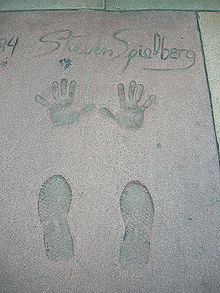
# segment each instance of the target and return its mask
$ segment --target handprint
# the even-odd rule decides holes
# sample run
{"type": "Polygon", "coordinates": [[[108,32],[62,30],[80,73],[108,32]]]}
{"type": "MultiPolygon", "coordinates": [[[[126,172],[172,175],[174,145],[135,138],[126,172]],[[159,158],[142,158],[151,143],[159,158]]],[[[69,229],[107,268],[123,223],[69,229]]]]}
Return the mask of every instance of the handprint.
{"type": "Polygon", "coordinates": [[[73,79],[70,83],[68,88],[68,83],[66,79],[62,79],[60,85],[60,90],[58,84],[55,80],[52,84],[52,92],[54,101],[51,103],[46,99],[38,95],[34,99],[43,106],[49,108],[50,113],[50,117],[53,123],[57,126],[70,124],[74,122],[79,119],[80,114],[85,114],[91,111],[95,108],[95,104],[89,104],[82,108],[80,112],[74,112],[71,108],[70,106],[72,105],[74,96],[75,94],[76,83],[73,79]]]}
{"type": "Polygon", "coordinates": [[[131,81],[129,86],[128,97],[129,98],[125,99],[125,94],[124,85],[120,83],[119,85],[118,83],[118,93],[120,105],[120,109],[116,115],[113,114],[109,109],[105,108],[101,108],[100,111],[102,114],[113,119],[120,125],[123,127],[128,128],[138,129],[141,126],[144,119],[144,112],[153,102],[156,97],[152,95],[141,105],[137,104],[141,99],[143,93],[144,87],[141,83],[137,85],[135,81],[131,81]]]}

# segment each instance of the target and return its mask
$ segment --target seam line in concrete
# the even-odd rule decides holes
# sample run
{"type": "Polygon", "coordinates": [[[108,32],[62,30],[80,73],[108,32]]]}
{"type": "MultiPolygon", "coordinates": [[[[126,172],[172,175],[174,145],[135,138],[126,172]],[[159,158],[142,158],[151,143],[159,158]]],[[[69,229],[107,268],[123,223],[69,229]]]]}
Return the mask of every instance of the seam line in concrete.
{"type": "Polygon", "coordinates": [[[199,17],[200,17],[198,13],[195,13],[197,23],[197,27],[199,34],[201,50],[202,53],[204,66],[206,79],[208,91],[209,93],[209,97],[211,109],[212,120],[215,136],[215,138],[217,150],[219,164],[220,166],[220,158],[219,145],[217,137],[215,122],[214,116],[213,105],[212,106],[211,92],[208,77],[208,73],[206,63],[206,59],[204,51],[203,41],[202,40],[202,36],[199,23],[199,17]]]}
{"type": "MultiPolygon", "coordinates": [[[[90,11],[109,12],[114,12],[123,13],[127,12],[128,13],[137,12],[156,11],[163,11],[182,12],[193,12],[197,13],[202,12],[215,12],[220,13],[220,10],[188,10],[170,9],[150,9],[132,10],[109,10],[105,8],[82,8],[56,9],[35,9],[17,10],[0,10],[0,13],[9,12],[32,12],[51,11],[90,11]]],[[[105,1],[104,4],[105,5],[106,5],[105,1]]]]}

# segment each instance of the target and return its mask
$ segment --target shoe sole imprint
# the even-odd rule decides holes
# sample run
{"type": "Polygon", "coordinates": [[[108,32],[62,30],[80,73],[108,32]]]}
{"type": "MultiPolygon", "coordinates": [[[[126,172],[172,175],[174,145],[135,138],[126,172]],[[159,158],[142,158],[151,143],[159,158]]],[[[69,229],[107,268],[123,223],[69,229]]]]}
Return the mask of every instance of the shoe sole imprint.
{"type": "Polygon", "coordinates": [[[64,177],[60,175],[54,175],[45,181],[41,188],[40,192],[38,196],[38,214],[40,218],[40,221],[43,226],[44,232],[44,244],[47,257],[52,261],[66,260],[70,258],[74,255],[74,251],[73,240],[69,228],[67,221],[67,216],[71,202],[72,194],[71,188],[64,177]]]}
{"type": "Polygon", "coordinates": [[[119,260],[122,266],[126,267],[132,265],[147,264],[149,260],[150,248],[150,240],[154,217],[154,208],[152,199],[150,194],[147,188],[138,181],[134,181],[127,184],[124,189],[121,196],[120,201],[120,206],[123,219],[125,226],[125,231],[122,245],[120,249],[120,253],[119,260]]]}

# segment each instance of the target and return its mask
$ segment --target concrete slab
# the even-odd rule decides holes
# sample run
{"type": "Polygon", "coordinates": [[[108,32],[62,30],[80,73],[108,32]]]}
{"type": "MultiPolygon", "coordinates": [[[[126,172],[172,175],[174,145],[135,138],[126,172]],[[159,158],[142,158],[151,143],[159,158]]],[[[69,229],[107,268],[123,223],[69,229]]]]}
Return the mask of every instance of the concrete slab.
{"type": "Polygon", "coordinates": [[[220,10],[220,4],[219,0],[205,1],[207,0],[188,0],[184,1],[172,0],[162,1],[164,0],[156,0],[158,1],[152,0],[106,0],[106,9],[109,10],[124,10],[122,11],[130,10],[134,10],[155,9],[159,9],[180,10],[220,10]]]}
{"type": "Polygon", "coordinates": [[[204,51],[209,83],[211,94],[214,115],[215,125],[218,142],[220,146],[220,13],[205,13],[203,12],[199,14],[199,21],[201,32],[201,36],[202,38],[204,51]]]}
{"type": "Polygon", "coordinates": [[[195,14],[190,12],[153,12],[131,13],[81,12],[16,12],[0,14],[1,30],[0,80],[1,154],[1,189],[0,234],[1,292],[193,292],[219,292],[219,267],[217,243],[219,211],[219,164],[200,39],[195,14]]]}
{"type": "Polygon", "coordinates": [[[84,8],[91,9],[104,9],[104,0],[55,0],[57,1],[49,0],[40,0],[36,1],[32,0],[9,0],[11,1],[5,0],[0,0],[0,11],[6,11],[27,10],[40,10],[53,9],[51,10],[58,9],[80,9],[84,8]]]}

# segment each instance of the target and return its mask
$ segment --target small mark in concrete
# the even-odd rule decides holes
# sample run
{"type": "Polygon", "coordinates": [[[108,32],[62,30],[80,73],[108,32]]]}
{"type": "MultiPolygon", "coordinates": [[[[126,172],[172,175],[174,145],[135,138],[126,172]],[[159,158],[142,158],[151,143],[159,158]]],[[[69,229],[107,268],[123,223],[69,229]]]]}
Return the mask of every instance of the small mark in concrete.
{"type": "Polygon", "coordinates": [[[190,221],[193,219],[190,217],[187,219],[190,221]]]}
{"type": "Polygon", "coordinates": [[[100,108],[100,112],[104,115],[114,120],[121,126],[125,128],[138,129],[140,128],[143,122],[144,118],[144,113],[147,108],[152,104],[156,97],[152,95],[141,105],[138,104],[142,97],[144,89],[144,87],[141,83],[137,85],[135,81],[131,81],[129,87],[127,100],[125,97],[125,91],[123,83],[118,84],[118,94],[119,98],[120,108],[116,115],[112,113],[112,111],[106,108],[100,108]]]}
{"type": "Polygon", "coordinates": [[[60,88],[57,81],[54,81],[52,84],[53,102],[51,103],[46,99],[38,95],[35,97],[35,101],[45,107],[49,108],[50,113],[50,117],[53,123],[57,126],[72,124],[73,122],[77,121],[82,114],[86,114],[95,109],[95,104],[89,104],[82,108],[80,112],[76,112],[71,109],[71,107],[75,95],[76,83],[73,79],[69,85],[66,79],[62,79],[60,83],[60,88]]]}
{"type": "Polygon", "coordinates": [[[47,180],[42,186],[38,198],[38,212],[40,219],[41,224],[43,225],[44,233],[44,244],[47,257],[52,261],[66,260],[72,257],[74,253],[73,241],[68,225],[67,220],[67,216],[71,202],[72,194],[71,188],[63,176],[59,175],[54,175],[47,180]]]}
{"type": "Polygon", "coordinates": [[[0,65],[2,68],[6,68],[6,67],[8,63],[7,61],[2,61],[1,60],[0,65]]]}
{"type": "Polygon", "coordinates": [[[154,208],[152,199],[150,194],[145,186],[138,181],[134,181],[127,184],[122,193],[120,200],[120,206],[122,214],[123,219],[125,224],[125,231],[123,239],[123,243],[120,250],[120,255],[119,260],[122,266],[126,267],[131,265],[133,266],[143,264],[147,264],[149,260],[150,248],[150,240],[154,217],[154,208]]]}
{"type": "Polygon", "coordinates": [[[64,68],[64,70],[68,68],[72,65],[72,61],[71,60],[67,58],[64,58],[59,61],[60,65],[64,68]]]}
{"type": "Polygon", "coordinates": [[[160,142],[158,143],[156,144],[158,145],[156,145],[159,150],[160,148],[161,150],[162,146],[160,142]]]}

